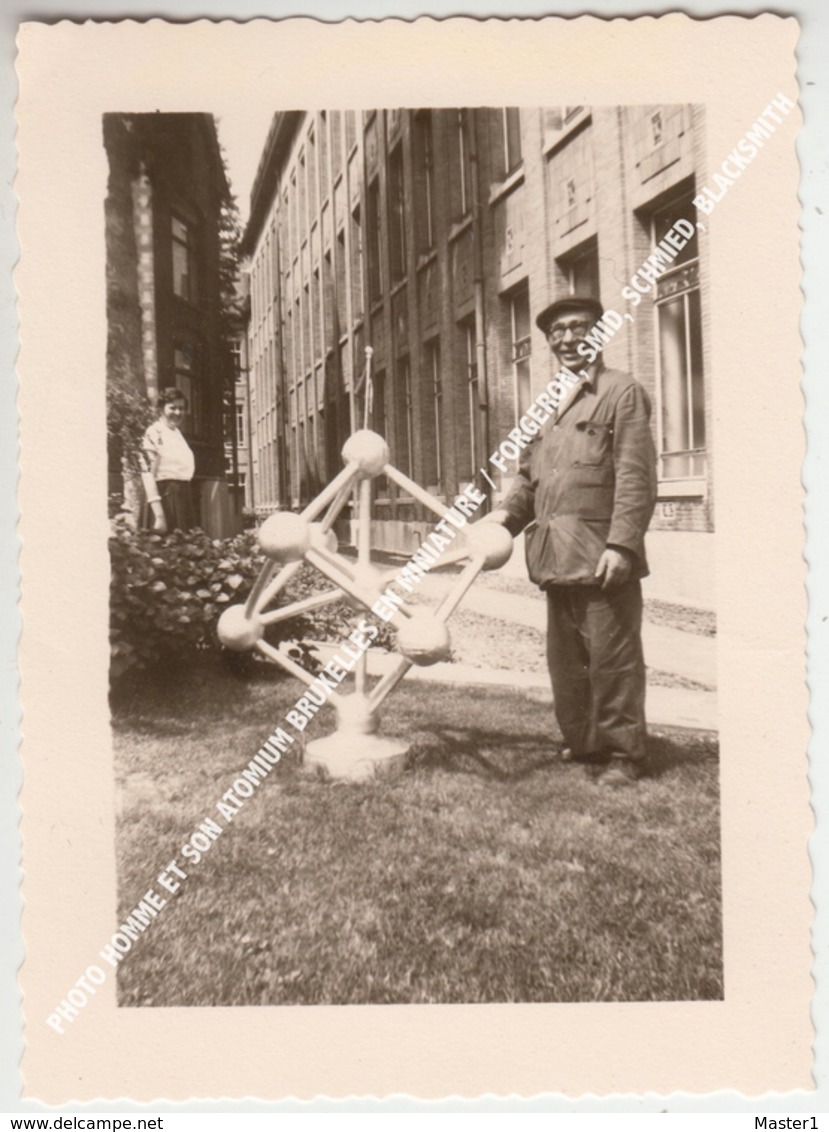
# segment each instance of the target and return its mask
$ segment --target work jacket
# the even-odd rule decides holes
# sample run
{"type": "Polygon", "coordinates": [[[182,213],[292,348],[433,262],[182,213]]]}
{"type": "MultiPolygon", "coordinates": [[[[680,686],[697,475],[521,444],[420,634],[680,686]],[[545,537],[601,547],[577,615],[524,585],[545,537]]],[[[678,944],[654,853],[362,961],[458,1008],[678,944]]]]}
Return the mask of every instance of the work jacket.
{"type": "Polygon", "coordinates": [[[616,370],[600,368],[590,377],[583,379],[531,443],[522,451],[517,478],[503,505],[509,515],[506,526],[514,536],[526,528],[525,545],[529,577],[542,587],[555,584],[596,584],[595,572],[600,556],[607,546],[628,550],[634,558],[634,578],[648,574],[644,538],[656,501],[656,456],[650,428],[650,401],[644,388],[628,375],[616,370]]]}

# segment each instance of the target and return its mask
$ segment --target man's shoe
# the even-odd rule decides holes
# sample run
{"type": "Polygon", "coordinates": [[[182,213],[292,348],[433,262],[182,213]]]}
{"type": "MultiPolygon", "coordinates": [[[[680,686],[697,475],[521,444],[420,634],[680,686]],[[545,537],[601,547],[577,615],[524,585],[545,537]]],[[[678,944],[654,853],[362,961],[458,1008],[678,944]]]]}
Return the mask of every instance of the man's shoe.
{"type": "Polygon", "coordinates": [[[612,758],[610,763],[597,779],[598,784],[605,787],[616,788],[635,785],[644,772],[644,765],[639,761],[624,757],[617,756],[612,758]]]}
{"type": "Polygon", "coordinates": [[[561,762],[589,762],[595,760],[596,755],[590,752],[576,751],[568,746],[559,747],[558,756],[561,762]]]}

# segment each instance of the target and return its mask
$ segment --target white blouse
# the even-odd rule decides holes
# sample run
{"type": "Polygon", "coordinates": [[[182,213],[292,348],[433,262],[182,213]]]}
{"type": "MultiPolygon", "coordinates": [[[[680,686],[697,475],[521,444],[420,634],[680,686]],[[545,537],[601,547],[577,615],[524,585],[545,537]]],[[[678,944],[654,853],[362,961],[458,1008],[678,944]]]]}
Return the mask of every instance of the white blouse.
{"type": "Polygon", "coordinates": [[[193,477],[195,469],[195,460],[194,455],[180,429],[171,427],[160,421],[156,421],[146,430],[142,443],[142,450],[148,458],[149,466],[156,480],[169,480],[190,481],[193,477]]]}

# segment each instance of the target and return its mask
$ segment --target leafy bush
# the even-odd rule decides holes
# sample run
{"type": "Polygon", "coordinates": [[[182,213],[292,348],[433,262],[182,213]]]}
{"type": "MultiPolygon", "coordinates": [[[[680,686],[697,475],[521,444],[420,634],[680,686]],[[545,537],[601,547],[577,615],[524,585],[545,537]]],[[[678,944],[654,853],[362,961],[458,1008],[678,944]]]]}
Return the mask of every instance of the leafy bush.
{"type": "MultiPolygon", "coordinates": [[[[226,540],[211,539],[201,530],[171,532],[165,535],[133,529],[120,519],[114,522],[110,543],[111,575],[110,637],[111,647],[111,680],[117,684],[129,673],[149,669],[160,671],[207,654],[224,650],[217,639],[216,624],[225,607],[245,601],[265,561],[252,531],[226,540]]],[[[306,614],[295,616],[267,627],[266,639],[275,646],[285,641],[295,642],[296,658],[307,665],[313,661],[311,649],[299,643],[305,640],[341,640],[351,631],[356,613],[346,602],[338,602],[306,614]]],[[[305,564],[281,593],[279,604],[286,604],[332,587],[329,581],[305,564]]],[[[384,624],[376,643],[390,648],[392,635],[384,624]]]]}

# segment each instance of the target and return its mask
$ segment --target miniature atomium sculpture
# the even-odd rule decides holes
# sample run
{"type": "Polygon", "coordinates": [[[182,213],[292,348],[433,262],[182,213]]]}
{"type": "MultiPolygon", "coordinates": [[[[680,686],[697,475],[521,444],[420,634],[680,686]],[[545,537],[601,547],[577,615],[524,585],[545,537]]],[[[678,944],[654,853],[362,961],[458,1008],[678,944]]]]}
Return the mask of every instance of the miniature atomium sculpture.
{"type": "MultiPolygon", "coordinates": [[[[256,650],[308,685],[313,684],[315,676],[264,640],[265,626],[345,598],[358,611],[368,611],[378,602],[393,573],[385,575],[370,562],[371,480],[384,474],[442,519],[448,508],[391,464],[388,445],[382,436],[365,428],[352,434],[341,451],[345,467],[300,514],[277,511],[258,530],[259,545],[268,559],[244,604],[228,608],[219,620],[218,635],[224,646],[237,651],[256,650]],[[315,567],[335,588],[267,611],[268,606],[305,561],[315,567]],[[353,493],[357,504],[357,562],[340,555],[333,524],[353,493]]],[[[308,744],[304,762],[336,778],[367,779],[382,770],[401,769],[409,746],[404,740],[378,735],[378,709],[414,665],[430,665],[450,657],[450,635],[446,624],[481,570],[494,570],[509,560],[513,539],[501,524],[479,522],[460,529],[452,549],[443,555],[439,564],[467,563],[433,612],[402,603],[390,619],[397,631],[398,662],[368,691],[365,651],[355,665],[354,692],[329,691],[338,718],[335,732],[308,744]]]]}

